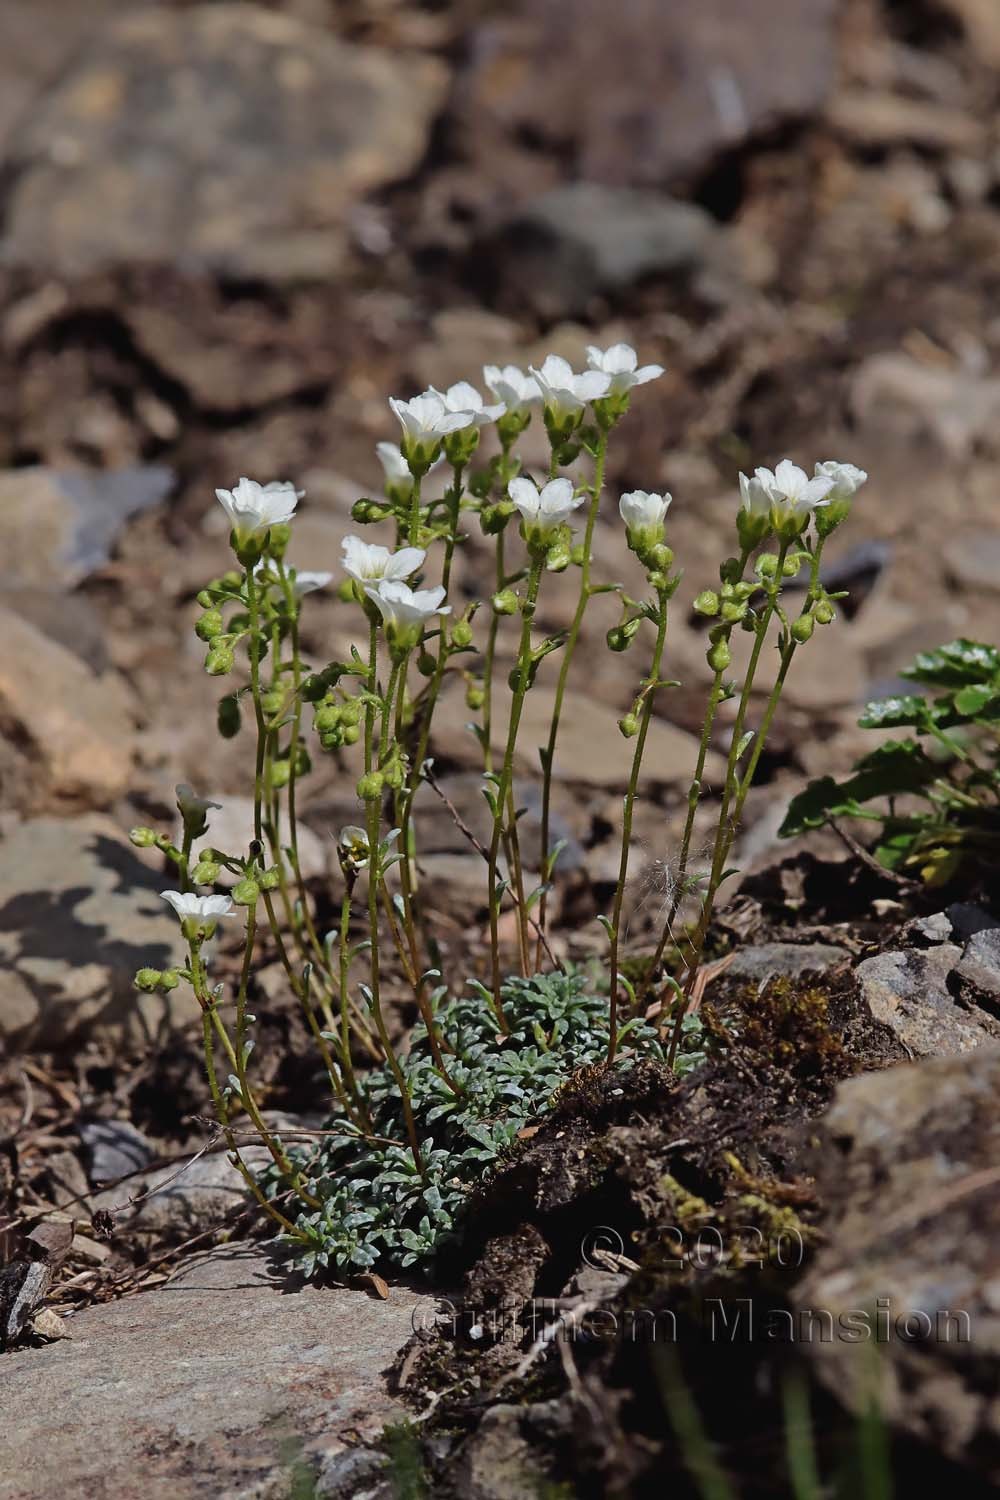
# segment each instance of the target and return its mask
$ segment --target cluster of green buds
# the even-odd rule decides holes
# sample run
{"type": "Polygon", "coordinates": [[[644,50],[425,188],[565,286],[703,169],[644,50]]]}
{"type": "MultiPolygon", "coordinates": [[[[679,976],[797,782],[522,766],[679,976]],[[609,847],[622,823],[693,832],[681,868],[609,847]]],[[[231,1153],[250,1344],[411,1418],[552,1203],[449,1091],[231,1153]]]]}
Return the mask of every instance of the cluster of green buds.
{"type": "Polygon", "coordinates": [[[314,724],[322,749],[329,751],[356,744],[360,738],[363,706],[357,697],[346,697],[338,701],[333,693],[328,693],[315,709],[314,724]]]}

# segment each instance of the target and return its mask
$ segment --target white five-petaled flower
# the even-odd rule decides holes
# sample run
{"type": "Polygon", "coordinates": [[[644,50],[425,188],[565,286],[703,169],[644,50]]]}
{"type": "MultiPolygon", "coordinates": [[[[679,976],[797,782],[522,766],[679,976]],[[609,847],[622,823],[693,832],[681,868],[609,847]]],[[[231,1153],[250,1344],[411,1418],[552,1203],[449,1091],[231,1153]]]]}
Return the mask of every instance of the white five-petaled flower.
{"type": "Polygon", "coordinates": [[[755,517],[765,517],[770,515],[771,501],[769,495],[758,478],[749,478],[741,472],[738,476],[743,508],[748,515],[755,517]]]}
{"type": "Polygon", "coordinates": [[[770,502],[772,519],[776,528],[788,523],[803,526],[816,507],[824,503],[834,485],[834,479],[827,474],[817,475],[810,479],[803,469],[786,459],[779,463],[774,471],[762,467],[755,469],[755,477],[770,502]]]}
{"type": "Polygon", "coordinates": [[[232,528],[242,540],[264,531],[272,525],[288,523],[294,515],[298,501],[304,494],[288,481],[276,481],[262,485],[243,476],[232,490],[216,489],[216,496],[228,515],[232,528]]]}
{"type": "Polygon", "coordinates": [[[656,364],[638,367],[638,355],[632,347],[624,343],[618,343],[603,351],[594,346],[588,346],[587,352],[588,364],[592,370],[600,372],[610,377],[609,395],[622,395],[637,385],[644,384],[665,374],[663,367],[656,364]]]}
{"type": "Polygon", "coordinates": [[[573,511],[583,503],[584,497],[575,495],[573,482],[567,478],[552,479],[540,490],[530,478],[518,477],[509,481],[508,494],[524,519],[526,535],[543,538],[567,522],[573,511]]]}
{"type": "Polygon", "coordinates": [[[352,535],[343,539],[342,545],[344,554],[342,564],[345,572],[363,587],[384,580],[403,581],[417,571],[424,561],[426,554],[423,549],[406,547],[394,553],[383,545],[364,542],[361,538],[352,535]]]}
{"type": "Polygon", "coordinates": [[[225,895],[199,896],[189,892],[165,891],[160,895],[174,910],[180,921],[193,920],[199,923],[212,923],[232,913],[233,903],[230,897],[225,895]]]}
{"type": "Polygon", "coordinates": [[[504,404],[509,415],[523,415],[529,406],[541,400],[541,392],[534,377],[523,372],[519,367],[512,365],[501,367],[487,365],[483,367],[484,382],[494,397],[504,404]]]}
{"type": "Polygon", "coordinates": [[[868,478],[867,472],[852,464],[833,461],[826,461],[815,464],[815,475],[828,477],[833,480],[833,486],[829,492],[828,498],[831,502],[849,500],[866,482],[868,478]]]}
{"type": "Polygon", "coordinates": [[[434,446],[447,435],[473,425],[474,413],[467,409],[457,410],[449,409],[443,397],[435,391],[429,390],[407,401],[390,398],[389,405],[402,425],[406,442],[434,446]]]}
{"type": "Polygon", "coordinates": [[[469,425],[481,427],[496,420],[504,414],[506,408],[503,402],[493,405],[485,406],[482,395],[468,382],[462,381],[452,385],[443,393],[431,387],[431,392],[442,400],[449,413],[467,414],[471,419],[469,425]]]}
{"type": "Polygon", "coordinates": [[[539,389],[545,408],[559,422],[582,411],[588,402],[607,396],[611,387],[611,376],[601,371],[591,369],[576,375],[567,361],[558,355],[549,354],[539,369],[529,367],[539,389]]]}
{"type": "Polygon", "coordinates": [[[377,607],[386,626],[410,636],[435,615],[443,615],[451,612],[451,606],[444,605],[445,589],[439,585],[427,590],[412,590],[406,583],[390,578],[384,578],[377,583],[366,585],[365,592],[377,607]]]}
{"type": "Polygon", "coordinates": [[[663,495],[637,490],[622,495],[619,504],[620,514],[629,531],[639,533],[660,528],[673,498],[669,493],[663,495]]]}

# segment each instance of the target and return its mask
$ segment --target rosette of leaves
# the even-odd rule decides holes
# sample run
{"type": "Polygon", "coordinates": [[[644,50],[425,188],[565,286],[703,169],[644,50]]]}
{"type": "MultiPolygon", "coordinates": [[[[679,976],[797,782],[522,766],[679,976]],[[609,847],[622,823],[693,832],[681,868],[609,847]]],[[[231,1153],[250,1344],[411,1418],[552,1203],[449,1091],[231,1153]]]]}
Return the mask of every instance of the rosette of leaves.
{"type": "MultiPolygon", "coordinates": [[[[408,1055],[400,1057],[421,1144],[423,1172],[419,1171],[409,1150],[399,1093],[391,1071],[384,1064],[359,1080],[371,1122],[371,1138],[363,1137],[340,1116],[334,1116],[318,1153],[291,1152],[322,1207],[298,1214],[295,1227],[309,1236],[302,1263],[307,1275],[324,1268],[347,1275],[379,1266],[400,1268],[430,1261],[447,1238],[461,1232],[461,1214],[470,1190],[512,1145],[523,1128],[549,1109],[557,1092],[579,1067],[605,1062],[608,1045],[608,1001],[577,971],[506,980],[501,994],[511,1033],[499,1037],[490,994],[483,988],[468,997],[449,999],[439,990],[431,1000],[438,1031],[454,1050],[445,1054],[453,1089],[435,1067],[423,1022],[413,1028],[408,1055]]],[[[657,1030],[640,1019],[623,1026],[616,1068],[627,1070],[638,1058],[664,1060],[657,1030]]],[[[700,1024],[692,1017],[675,1067],[685,1073],[702,1061],[700,1024]]]]}
{"type": "Polygon", "coordinates": [[[902,674],[922,690],[868,703],[858,723],[863,728],[914,731],[905,738],[888,740],[856,763],[849,778],[839,782],[830,776],[813,781],[791,803],[779,833],[786,838],[844,819],[860,819],[880,825],[873,853],[883,866],[933,885],[944,885],[962,868],[995,864],[1000,853],[1000,651],[992,646],[963,638],[920,654],[902,674]]]}

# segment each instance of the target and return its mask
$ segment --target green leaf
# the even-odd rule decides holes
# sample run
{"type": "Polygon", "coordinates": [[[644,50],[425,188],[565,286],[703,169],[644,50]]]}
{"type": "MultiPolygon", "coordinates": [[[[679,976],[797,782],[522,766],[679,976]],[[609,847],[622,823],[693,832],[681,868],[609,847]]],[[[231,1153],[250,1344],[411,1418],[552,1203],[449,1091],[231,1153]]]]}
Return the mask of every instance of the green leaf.
{"type": "Polygon", "coordinates": [[[954,697],[955,708],[960,714],[973,718],[981,714],[988,704],[1000,697],[995,685],[983,683],[981,684],[970,684],[962,688],[954,697]]]}
{"type": "Polygon", "coordinates": [[[821,827],[833,818],[856,815],[862,811],[861,804],[873,798],[893,796],[920,791],[939,775],[939,769],[915,740],[889,741],[856,763],[854,775],[839,783],[829,776],[810,782],[806,789],[792,800],[779,831],[779,837],[791,837],[813,828],[821,827]]]}
{"type": "Polygon", "coordinates": [[[858,722],[861,728],[895,728],[907,726],[924,727],[930,722],[931,714],[928,700],[921,695],[903,695],[870,702],[866,705],[858,722]]]}
{"type": "Polygon", "coordinates": [[[980,683],[1000,677],[1000,651],[986,644],[961,638],[934,650],[920,653],[912,665],[904,670],[902,675],[909,679],[947,687],[959,687],[968,683],[980,683]]]}

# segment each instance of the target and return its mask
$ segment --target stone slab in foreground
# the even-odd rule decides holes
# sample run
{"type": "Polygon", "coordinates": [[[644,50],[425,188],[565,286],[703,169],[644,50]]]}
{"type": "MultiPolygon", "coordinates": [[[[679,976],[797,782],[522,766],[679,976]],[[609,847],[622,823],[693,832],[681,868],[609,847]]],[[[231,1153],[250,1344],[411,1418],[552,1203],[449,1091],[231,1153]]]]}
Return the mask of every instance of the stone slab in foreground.
{"type": "Polygon", "coordinates": [[[354,1290],[291,1286],[286,1273],[258,1246],[238,1246],[201,1256],[166,1286],[81,1312],[66,1322],[72,1339],[0,1356],[0,1497],[4,1500],[50,1500],[54,1495],[87,1496],[89,1500],[225,1500],[291,1492],[293,1467],[298,1460],[315,1467],[350,1441],[373,1439],[404,1411],[389,1393],[385,1372],[411,1333],[413,1310],[423,1299],[405,1288],[394,1288],[387,1302],[354,1290]]]}

